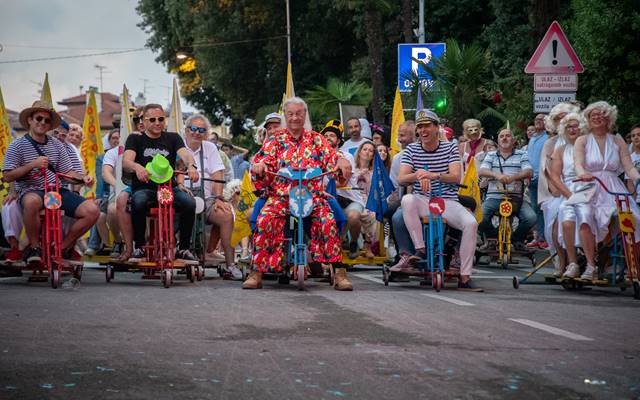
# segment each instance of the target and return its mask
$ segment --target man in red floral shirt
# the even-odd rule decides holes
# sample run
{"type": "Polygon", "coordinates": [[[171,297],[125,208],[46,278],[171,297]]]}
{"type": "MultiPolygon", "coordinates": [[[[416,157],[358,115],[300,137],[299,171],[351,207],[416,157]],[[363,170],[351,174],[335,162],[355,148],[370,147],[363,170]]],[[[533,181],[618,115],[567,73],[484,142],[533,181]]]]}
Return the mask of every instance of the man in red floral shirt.
{"type": "MultiPolygon", "coordinates": [[[[291,182],[276,178],[266,171],[275,173],[282,168],[290,167],[301,168],[318,168],[325,172],[332,171],[338,168],[341,172],[337,178],[339,187],[351,176],[351,167],[348,161],[340,157],[319,133],[304,129],[307,111],[307,105],[301,98],[294,97],[285,101],[283,108],[285,116],[286,128],[267,139],[253,161],[251,171],[257,178],[255,183],[256,189],[269,188],[269,197],[257,220],[254,241],[253,263],[254,269],[243,285],[243,289],[257,289],[262,287],[262,273],[270,270],[281,271],[284,254],[284,228],[288,211],[288,194],[291,182]]],[[[322,263],[340,263],[342,259],[340,237],[332,211],[325,197],[322,178],[307,183],[313,198],[314,208],[312,213],[311,238],[309,250],[314,261],[322,263]]],[[[352,290],[351,283],[347,280],[345,268],[336,268],[336,290],[352,290]]]]}

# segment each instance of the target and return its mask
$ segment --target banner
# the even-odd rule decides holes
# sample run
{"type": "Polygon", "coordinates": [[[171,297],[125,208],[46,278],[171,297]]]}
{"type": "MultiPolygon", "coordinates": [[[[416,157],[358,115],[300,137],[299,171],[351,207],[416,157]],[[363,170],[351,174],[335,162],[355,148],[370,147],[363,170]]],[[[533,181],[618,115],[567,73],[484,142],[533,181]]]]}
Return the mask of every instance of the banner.
{"type": "Polygon", "coordinates": [[[401,124],[405,122],[404,112],[401,95],[399,88],[400,87],[396,87],[396,91],[395,95],[392,115],[392,119],[391,134],[390,143],[391,149],[390,156],[394,156],[400,152],[401,150],[400,144],[398,142],[398,130],[401,124]]]}
{"type": "Polygon", "coordinates": [[[118,158],[115,169],[116,183],[115,193],[117,197],[127,187],[122,180],[122,165],[124,149],[127,139],[133,130],[132,127],[132,121],[130,117],[130,107],[129,94],[126,85],[123,85],[123,90],[121,98],[121,109],[120,132],[120,143],[118,153],[118,158]]]}
{"type": "Polygon", "coordinates": [[[97,177],[96,164],[96,158],[104,153],[98,111],[96,104],[95,90],[89,91],[85,114],[84,118],[83,129],[84,138],[81,144],[81,155],[85,172],[87,175],[91,175],[94,179],[94,184],[90,188],[83,186],[82,195],[87,198],[95,199],[97,177]]]}
{"type": "Polygon", "coordinates": [[[169,132],[174,132],[179,134],[185,141],[184,132],[184,122],[182,118],[182,115],[180,99],[180,95],[176,78],[173,78],[173,91],[169,117],[166,130],[169,132]]]}
{"type": "Polygon", "coordinates": [[[366,209],[375,213],[377,222],[384,223],[384,215],[388,208],[387,199],[395,189],[393,184],[390,179],[383,162],[378,152],[374,151],[374,163],[370,189],[366,205],[366,209]]]}
{"type": "Polygon", "coordinates": [[[4,157],[6,153],[8,146],[12,139],[11,130],[8,112],[6,110],[1,88],[0,89],[0,205],[8,193],[9,189],[9,183],[5,183],[2,179],[2,168],[4,161],[4,157]]]}
{"type": "Polygon", "coordinates": [[[45,78],[41,92],[41,96],[40,100],[47,103],[53,109],[54,107],[48,77],[48,73],[45,73],[45,78]]]}
{"type": "Polygon", "coordinates": [[[249,171],[246,170],[242,180],[240,199],[235,214],[235,220],[231,240],[231,246],[234,247],[238,245],[243,238],[251,235],[251,227],[248,218],[247,213],[253,206],[256,200],[256,196],[253,193],[253,185],[252,187],[249,171]]]}
{"type": "Polygon", "coordinates": [[[473,198],[476,204],[475,217],[478,223],[482,222],[482,217],[483,217],[481,200],[480,193],[479,181],[474,157],[472,157],[468,163],[468,167],[465,173],[462,183],[467,188],[461,187],[459,190],[458,195],[465,196],[473,198]]]}

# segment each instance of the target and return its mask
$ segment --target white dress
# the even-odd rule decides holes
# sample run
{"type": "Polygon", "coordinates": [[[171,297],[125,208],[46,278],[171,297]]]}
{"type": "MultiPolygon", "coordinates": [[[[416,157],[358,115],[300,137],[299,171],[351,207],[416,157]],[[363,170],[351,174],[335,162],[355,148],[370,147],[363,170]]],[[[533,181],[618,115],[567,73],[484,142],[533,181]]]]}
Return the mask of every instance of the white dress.
{"type": "MultiPolygon", "coordinates": [[[[564,148],[562,160],[563,160],[562,176],[561,177],[563,182],[571,192],[574,192],[574,188],[579,185],[577,182],[573,182],[576,178],[577,175],[575,170],[574,153],[574,145],[567,143],[564,148]]],[[[576,217],[574,205],[566,204],[567,199],[563,197],[559,208],[558,215],[558,240],[562,247],[565,247],[563,232],[561,224],[567,221],[576,221],[576,217]]],[[[579,238],[578,229],[576,229],[574,242],[575,246],[579,246],[579,238]]]]}
{"type": "MultiPolygon", "coordinates": [[[[553,197],[549,191],[549,197],[542,201],[540,199],[540,189],[541,185],[547,186],[548,182],[545,174],[549,166],[549,159],[542,154],[539,179],[538,183],[539,206],[543,214],[544,222],[544,236],[549,246],[548,250],[551,254],[556,251],[552,238],[553,226],[558,216],[560,206],[564,199],[562,196],[553,197]]],[[[550,154],[565,143],[564,139],[557,137],[550,154]]]]}
{"type": "MultiPolygon", "coordinates": [[[[628,192],[627,188],[618,176],[622,169],[618,145],[615,141],[615,135],[607,134],[605,142],[604,154],[602,154],[595,138],[589,133],[585,147],[584,168],[586,172],[598,178],[613,192],[628,192]]],[[[575,205],[577,227],[587,224],[596,238],[596,242],[600,242],[606,237],[611,217],[615,215],[617,211],[615,197],[607,192],[598,184],[597,189],[589,202],[575,205]]],[[[640,209],[634,201],[630,201],[631,209],[635,217],[636,227],[640,227],[640,209]]],[[[640,240],[640,229],[636,229],[635,236],[636,241],[640,240]]]]}

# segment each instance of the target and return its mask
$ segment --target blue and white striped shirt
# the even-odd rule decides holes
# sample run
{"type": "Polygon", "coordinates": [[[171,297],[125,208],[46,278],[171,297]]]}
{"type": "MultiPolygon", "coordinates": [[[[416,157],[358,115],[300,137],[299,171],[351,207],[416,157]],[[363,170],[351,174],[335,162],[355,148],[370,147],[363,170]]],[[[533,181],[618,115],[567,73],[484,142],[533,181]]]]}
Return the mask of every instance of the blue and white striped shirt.
{"type": "MultiPolygon", "coordinates": [[[[450,142],[440,141],[436,150],[429,152],[423,149],[421,142],[409,144],[402,155],[401,163],[410,166],[413,172],[428,167],[429,172],[440,173],[448,173],[450,164],[456,163],[460,163],[460,158],[458,146],[450,142]]],[[[431,185],[433,193],[439,193],[441,198],[450,199],[457,199],[457,187],[453,185],[437,181],[433,181],[431,185]]],[[[413,186],[413,193],[419,193],[429,197],[429,193],[422,193],[420,182],[415,182],[413,186]]]]}

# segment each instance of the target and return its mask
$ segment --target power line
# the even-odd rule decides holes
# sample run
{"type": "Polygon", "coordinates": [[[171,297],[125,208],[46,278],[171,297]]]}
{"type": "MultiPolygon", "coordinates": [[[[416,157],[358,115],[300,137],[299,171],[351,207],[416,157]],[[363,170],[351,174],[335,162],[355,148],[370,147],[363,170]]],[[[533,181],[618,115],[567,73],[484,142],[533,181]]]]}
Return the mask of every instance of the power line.
{"type": "Polygon", "coordinates": [[[41,58],[27,59],[14,60],[6,61],[0,61],[0,64],[4,64],[23,63],[30,62],[47,61],[69,59],[73,59],[107,55],[122,54],[142,51],[151,49],[145,48],[136,48],[138,49],[133,49],[107,52],[75,55],[52,57],[41,58]]]}
{"type": "Polygon", "coordinates": [[[276,39],[286,38],[288,35],[279,35],[275,36],[257,39],[238,40],[234,41],[218,42],[197,42],[193,43],[192,47],[197,48],[215,47],[220,46],[235,44],[249,43],[254,42],[266,41],[276,39]]]}
{"type": "Polygon", "coordinates": [[[129,50],[134,49],[131,47],[81,47],[59,46],[45,46],[33,45],[13,44],[9,44],[3,43],[2,46],[10,48],[21,48],[44,49],[48,49],[71,50],[129,50]]]}

